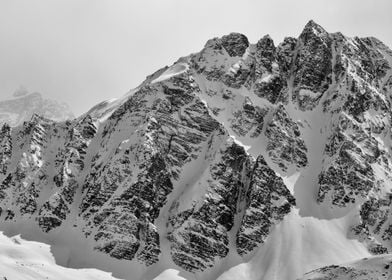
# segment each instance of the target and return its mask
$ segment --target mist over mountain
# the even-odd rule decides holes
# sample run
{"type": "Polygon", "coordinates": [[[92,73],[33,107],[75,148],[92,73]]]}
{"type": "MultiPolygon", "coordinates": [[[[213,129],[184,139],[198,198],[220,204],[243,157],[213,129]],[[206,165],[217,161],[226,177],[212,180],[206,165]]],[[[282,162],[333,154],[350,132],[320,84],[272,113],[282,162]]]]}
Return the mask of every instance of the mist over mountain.
{"type": "MultiPolygon", "coordinates": [[[[23,114],[39,97],[21,92],[13,99],[0,103],[0,114],[6,115],[0,134],[0,229],[7,236],[21,235],[25,239],[49,244],[58,269],[59,265],[71,269],[92,268],[111,272],[115,278],[132,280],[197,279],[208,280],[387,279],[391,277],[392,224],[391,212],[392,162],[391,139],[392,50],[376,38],[351,38],[339,33],[330,33],[313,21],[309,21],[298,38],[287,37],[277,46],[268,34],[252,45],[244,34],[234,33],[208,40],[201,51],[184,57],[152,74],[139,86],[120,98],[101,102],[80,117],[67,120],[68,111],[46,109],[33,115],[29,120],[23,114]],[[48,111],[59,118],[48,117],[48,111]]],[[[0,238],[0,257],[4,243],[0,238]]],[[[34,246],[23,240],[25,247],[34,246]]],[[[58,279],[69,279],[59,274],[58,279]]]]}
{"type": "Polygon", "coordinates": [[[29,121],[34,114],[56,121],[62,121],[75,118],[67,104],[43,97],[42,94],[36,92],[30,93],[25,88],[21,87],[15,91],[12,97],[0,99],[0,124],[6,123],[13,127],[20,125],[25,121],[29,121]]]}

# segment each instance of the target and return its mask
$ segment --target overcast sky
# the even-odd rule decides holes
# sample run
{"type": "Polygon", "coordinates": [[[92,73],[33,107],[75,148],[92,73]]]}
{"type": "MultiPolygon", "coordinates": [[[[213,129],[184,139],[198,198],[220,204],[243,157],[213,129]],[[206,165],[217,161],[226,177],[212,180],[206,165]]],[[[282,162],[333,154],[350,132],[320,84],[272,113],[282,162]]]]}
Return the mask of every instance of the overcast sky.
{"type": "Polygon", "coordinates": [[[277,44],[286,36],[298,36],[308,20],[313,19],[330,32],[340,31],[349,36],[375,36],[392,47],[392,0],[215,0],[37,0],[0,0],[0,100],[9,97],[20,85],[24,85],[29,91],[37,91],[51,98],[67,102],[75,114],[80,114],[102,100],[120,96],[143,81],[145,77],[163,66],[171,64],[180,57],[200,50],[208,39],[234,32],[242,32],[254,43],[266,34],[270,34],[277,44]]]}

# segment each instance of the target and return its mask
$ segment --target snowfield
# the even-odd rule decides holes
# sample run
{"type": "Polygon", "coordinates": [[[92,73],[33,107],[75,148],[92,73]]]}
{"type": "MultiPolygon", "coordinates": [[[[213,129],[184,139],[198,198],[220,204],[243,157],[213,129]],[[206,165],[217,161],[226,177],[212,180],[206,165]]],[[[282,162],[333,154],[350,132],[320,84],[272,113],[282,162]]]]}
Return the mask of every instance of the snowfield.
{"type": "Polygon", "coordinates": [[[345,264],[337,265],[333,265],[312,271],[306,274],[301,280],[349,280],[353,279],[358,280],[388,280],[392,279],[392,255],[382,255],[377,257],[365,258],[360,260],[356,262],[345,264]]]}
{"type": "Polygon", "coordinates": [[[118,278],[112,277],[110,273],[103,272],[96,269],[74,269],[66,268],[56,264],[49,245],[40,242],[28,241],[22,239],[20,235],[14,236],[9,238],[2,233],[0,233],[0,279],[15,280],[42,280],[46,279],[53,280],[74,280],[78,279],[83,280],[114,280],[118,278]]]}

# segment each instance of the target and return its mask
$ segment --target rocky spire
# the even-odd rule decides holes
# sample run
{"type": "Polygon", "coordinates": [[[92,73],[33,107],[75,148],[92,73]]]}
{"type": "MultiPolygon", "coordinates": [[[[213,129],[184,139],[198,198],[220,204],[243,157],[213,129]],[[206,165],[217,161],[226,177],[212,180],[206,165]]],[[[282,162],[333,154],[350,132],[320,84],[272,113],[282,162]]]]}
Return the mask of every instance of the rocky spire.
{"type": "Polygon", "coordinates": [[[305,41],[309,40],[310,38],[319,37],[323,37],[328,36],[328,32],[322,27],[314,21],[312,20],[310,20],[305,26],[299,38],[305,41]]]}

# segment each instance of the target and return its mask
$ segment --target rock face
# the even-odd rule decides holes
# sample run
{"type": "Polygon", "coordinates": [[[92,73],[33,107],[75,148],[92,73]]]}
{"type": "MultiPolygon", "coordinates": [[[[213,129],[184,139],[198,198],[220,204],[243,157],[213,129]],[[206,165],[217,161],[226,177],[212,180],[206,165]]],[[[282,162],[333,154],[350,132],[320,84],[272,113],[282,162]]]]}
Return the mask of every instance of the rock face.
{"type": "Polygon", "coordinates": [[[206,181],[200,181],[198,185],[207,184],[203,198],[190,204],[188,209],[179,210],[180,204],[175,204],[171,211],[171,215],[169,219],[170,224],[169,239],[172,243],[172,257],[174,262],[178,265],[190,271],[204,270],[208,267],[213,267],[215,263],[215,258],[223,258],[227,256],[229,252],[229,232],[233,228],[235,215],[237,214],[237,206],[241,201],[241,194],[246,190],[249,173],[249,159],[242,147],[237,145],[232,141],[228,141],[220,150],[216,160],[203,174],[206,181]]]}
{"type": "Polygon", "coordinates": [[[332,44],[333,40],[329,34],[321,27],[312,21],[310,21],[305,27],[298,40],[298,45],[301,46],[296,54],[296,57],[293,68],[293,93],[292,97],[293,101],[297,103],[300,109],[305,110],[313,109],[317,105],[320,98],[328,89],[332,82],[332,77],[333,51],[332,44]]]}
{"type": "Polygon", "coordinates": [[[280,177],[276,176],[273,170],[266,163],[262,156],[259,156],[253,165],[248,189],[245,196],[246,206],[239,230],[236,237],[237,252],[241,255],[245,255],[250,252],[255,248],[261,245],[265,241],[269,234],[273,224],[280,222],[291,210],[292,206],[295,206],[295,199],[288,190],[280,177]]]}
{"type": "Polygon", "coordinates": [[[43,96],[39,93],[28,93],[25,89],[20,89],[16,91],[11,99],[0,100],[0,125],[6,123],[12,127],[20,125],[25,121],[29,121],[35,113],[36,114],[55,121],[63,121],[75,118],[67,105],[53,100],[43,98],[43,96]]]}
{"type": "Polygon", "coordinates": [[[265,134],[268,140],[266,150],[272,161],[278,165],[283,171],[287,170],[287,167],[293,164],[298,168],[305,167],[307,164],[307,149],[301,135],[300,129],[297,123],[292,120],[282,104],[276,108],[276,111],[272,113],[272,118],[266,129],[265,134]]]}
{"type": "MultiPolygon", "coordinates": [[[[209,40],[200,52],[182,58],[171,66],[158,70],[125,97],[114,101],[100,103],[78,119],[58,123],[45,116],[35,115],[21,126],[3,124],[0,133],[0,229],[6,229],[20,223],[36,228],[42,238],[51,240],[64,231],[83,240],[83,249],[105,259],[117,277],[135,279],[149,279],[166,269],[177,269],[190,279],[215,279],[228,270],[246,269],[237,275],[250,275],[248,279],[292,279],[301,277],[308,269],[349,259],[352,255],[333,254],[332,247],[311,246],[311,240],[341,238],[339,246],[348,251],[354,240],[358,256],[390,252],[391,226],[391,135],[392,51],[375,38],[349,38],[339,33],[330,34],[311,20],[298,38],[287,38],[277,47],[268,35],[251,45],[244,35],[236,33],[209,40]],[[263,269],[259,274],[248,272],[259,267],[263,269]],[[279,263],[286,263],[284,270],[279,263]]],[[[99,261],[92,258],[87,265],[99,266],[99,261]]],[[[18,96],[19,101],[36,96],[18,96]]]]}

